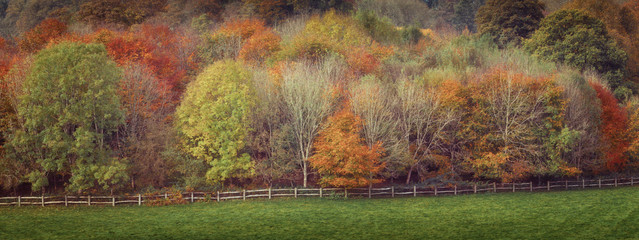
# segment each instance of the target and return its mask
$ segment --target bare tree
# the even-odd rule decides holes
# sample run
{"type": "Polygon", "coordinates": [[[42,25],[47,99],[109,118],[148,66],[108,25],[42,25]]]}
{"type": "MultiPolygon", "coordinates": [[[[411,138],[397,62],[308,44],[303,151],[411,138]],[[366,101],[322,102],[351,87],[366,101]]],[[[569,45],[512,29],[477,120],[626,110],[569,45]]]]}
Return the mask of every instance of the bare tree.
{"type": "Polygon", "coordinates": [[[311,153],[313,141],[317,134],[323,121],[331,112],[334,107],[336,101],[335,96],[335,83],[343,71],[341,65],[335,59],[329,58],[322,63],[314,64],[304,62],[295,64],[283,72],[282,89],[282,94],[287,108],[295,138],[299,156],[299,163],[303,172],[303,184],[306,188],[308,179],[308,159],[311,153]]]}
{"type": "Polygon", "coordinates": [[[406,183],[410,182],[412,172],[418,168],[422,163],[432,157],[433,151],[441,145],[442,141],[443,131],[454,121],[458,119],[454,111],[447,111],[444,107],[441,100],[439,92],[433,87],[423,87],[414,81],[403,78],[396,83],[396,90],[399,104],[397,108],[396,117],[401,135],[399,140],[404,147],[406,166],[409,168],[406,183]]]}

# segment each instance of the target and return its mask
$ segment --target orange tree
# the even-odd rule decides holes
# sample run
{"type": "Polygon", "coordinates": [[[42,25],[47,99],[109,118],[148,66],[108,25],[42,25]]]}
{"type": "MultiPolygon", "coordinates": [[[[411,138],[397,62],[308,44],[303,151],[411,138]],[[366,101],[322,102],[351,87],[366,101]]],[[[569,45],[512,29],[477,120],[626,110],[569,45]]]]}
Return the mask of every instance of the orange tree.
{"type": "Polygon", "coordinates": [[[318,137],[315,141],[315,154],[309,158],[310,165],[321,175],[320,184],[326,186],[344,187],[348,188],[365,186],[371,184],[382,181],[373,177],[383,169],[385,164],[380,162],[380,158],[382,154],[383,150],[380,143],[373,145],[372,149],[366,145],[364,140],[360,135],[362,128],[362,120],[352,112],[347,103],[344,107],[333,115],[329,117],[318,137]]]}
{"type": "Polygon", "coordinates": [[[590,85],[594,88],[597,93],[597,97],[601,102],[601,107],[602,111],[601,116],[602,123],[601,128],[604,145],[605,163],[605,168],[612,172],[618,172],[622,171],[628,162],[628,158],[625,153],[629,146],[628,140],[626,137],[626,132],[628,128],[628,119],[627,112],[623,108],[619,106],[617,99],[613,96],[612,92],[598,83],[591,82],[590,85]]]}

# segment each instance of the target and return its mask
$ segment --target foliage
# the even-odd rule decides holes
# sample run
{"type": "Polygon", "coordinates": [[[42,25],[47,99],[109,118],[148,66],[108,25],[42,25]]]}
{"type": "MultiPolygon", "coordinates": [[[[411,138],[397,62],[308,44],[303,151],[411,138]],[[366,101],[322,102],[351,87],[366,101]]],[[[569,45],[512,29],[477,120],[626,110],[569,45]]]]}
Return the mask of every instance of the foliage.
{"type": "Polygon", "coordinates": [[[382,17],[378,16],[375,12],[370,10],[366,11],[362,10],[358,10],[353,17],[363,29],[365,29],[372,38],[376,41],[387,44],[391,43],[395,43],[399,42],[400,37],[400,33],[393,24],[390,19],[386,17],[382,17]]]}
{"type": "Polygon", "coordinates": [[[341,65],[333,59],[328,58],[324,62],[315,64],[307,63],[298,63],[285,69],[282,75],[282,81],[281,85],[284,102],[287,108],[287,113],[290,120],[291,130],[293,133],[295,146],[298,150],[296,154],[300,166],[303,172],[303,186],[308,186],[308,160],[312,153],[314,139],[320,130],[321,124],[331,113],[335,103],[335,92],[334,85],[341,75],[343,70],[341,65]]]}
{"type": "Polygon", "coordinates": [[[20,49],[25,52],[32,53],[36,52],[45,46],[47,43],[55,38],[61,37],[67,30],[67,25],[64,23],[56,19],[46,19],[32,29],[23,36],[19,43],[20,49]]]}
{"type": "Polygon", "coordinates": [[[23,130],[18,131],[10,144],[15,158],[31,169],[27,177],[35,191],[48,185],[47,175],[59,173],[70,177],[67,189],[73,191],[81,191],[94,187],[96,182],[105,189],[116,186],[129,177],[124,173],[125,165],[111,154],[111,141],[118,127],[123,123],[119,100],[116,93],[120,72],[112,61],[108,59],[107,53],[103,46],[95,44],[62,43],[41,51],[37,56],[25,83],[25,94],[18,107],[18,114],[25,121],[23,130]]]}
{"type": "Polygon", "coordinates": [[[131,2],[125,2],[118,0],[92,0],[82,4],[78,12],[79,18],[90,23],[95,24],[104,23],[129,25],[141,23],[147,18],[148,18],[163,10],[167,4],[167,0],[143,0],[131,2]]]}
{"type": "Polygon", "coordinates": [[[370,147],[366,145],[364,139],[360,137],[362,120],[353,114],[348,103],[345,103],[341,110],[329,117],[321,131],[319,132],[314,144],[314,155],[309,158],[310,165],[321,175],[320,184],[326,186],[343,187],[347,188],[360,187],[376,183],[381,182],[381,179],[373,178],[384,168],[384,164],[380,160],[381,154],[384,150],[379,142],[370,147]]]}
{"type": "Polygon", "coordinates": [[[578,10],[561,10],[549,16],[542,21],[540,29],[525,43],[525,48],[534,55],[538,56],[543,59],[570,65],[582,70],[593,69],[600,73],[609,77],[610,84],[614,88],[620,86],[620,81],[614,77],[621,74],[625,64],[626,59],[626,55],[615,43],[608,34],[603,23],[599,20],[578,10]]]}
{"type": "Polygon", "coordinates": [[[221,183],[230,178],[240,178],[254,175],[253,165],[248,154],[242,152],[245,145],[245,139],[248,133],[249,117],[252,107],[255,103],[253,92],[251,85],[251,75],[241,64],[231,61],[220,61],[208,67],[189,85],[183,100],[175,112],[176,118],[175,124],[181,139],[182,150],[198,160],[208,163],[210,167],[206,174],[207,181],[214,184],[221,183]]]}
{"type": "Polygon", "coordinates": [[[605,158],[605,165],[606,169],[612,172],[621,172],[625,167],[628,161],[627,156],[625,153],[629,145],[626,134],[628,126],[628,118],[626,110],[619,106],[619,104],[610,91],[606,89],[600,84],[592,82],[589,84],[594,88],[597,93],[597,97],[601,102],[601,106],[602,110],[601,114],[602,124],[601,130],[603,135],[605,158]]]}
{"type": "Polygon", "coordinates": [[[476,21],[479,34],[487,34],[491,35],[495,43],[502,47],[510,43],[518,45],[525,39],[529,38],[538,27],[543,17],[544,4],[538,0],[487,0],[485,4],[477,10],[476,21]]]}
{"type": "Polygon", "coordinates": [[[475,23],[475,18],[478,10],[485,2],[485,0],[460,0],[455,4],[454,9],[454,14],[453,23],[457,31],[462,31],[466,29],[471,32],[477,32],[477,27],[475,23]]]}

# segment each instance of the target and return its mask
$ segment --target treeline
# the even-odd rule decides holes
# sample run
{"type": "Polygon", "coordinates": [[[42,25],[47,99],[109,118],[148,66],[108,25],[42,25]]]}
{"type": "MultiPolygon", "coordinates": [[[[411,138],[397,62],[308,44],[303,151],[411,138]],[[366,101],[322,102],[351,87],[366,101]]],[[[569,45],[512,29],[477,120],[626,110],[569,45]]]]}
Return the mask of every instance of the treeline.
{"type": "Polygon", "coordinates": [[[4,2],[3,22],[6,38],[0,38],[0,182],[6,190],[29,187],[33,190],[62,187],[69,191],[123,191],[172,186],[197,189],[284,185],[355,187],[383,183],[411,183],[441,181],[512,181],[636,173],[639,161],[639,110],[638,89],[639,49],[639,1],[626,2],[575,0],[550,14],[538,0],[436,1],[250,1],[143,1],[95,0],[24,4],[19,11],[17,1],[4,2]],[[417,9],[436,14],[432,18],[408,13],[417,9]],[[22,17],[25,11],[47,12],[45,17],[35,14],[22,17]],[[26,22],[39,18],[34,26],[26,22]]]}

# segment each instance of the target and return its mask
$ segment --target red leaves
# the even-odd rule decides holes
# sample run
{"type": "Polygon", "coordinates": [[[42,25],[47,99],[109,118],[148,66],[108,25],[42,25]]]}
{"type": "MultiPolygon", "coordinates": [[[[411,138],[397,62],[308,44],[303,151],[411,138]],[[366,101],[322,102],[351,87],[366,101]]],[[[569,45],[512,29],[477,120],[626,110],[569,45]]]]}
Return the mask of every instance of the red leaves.
{"type": "Polygon", "coordinates": [[[362,126],[362,120],[352,112],[348,104],[344,104],[343,108],[328,119],[323,130],[319,134],[314,144],[315,154],[308,159],[312,167],[316,169],[321,176],[320,184],[327,186],[344,187],[348,188],[364,186],[371,184],[380,182],[382,180],[373,177],[384,168],[385,164],[380,162],[379,160],[384,150],[379,143],[370,148],[364,143],[364,139],[359,136],[362,126]]]}
{"type": "Polygon", "coordinates": [[[50,41],[56,38],[60,37],[66,32],[67,28],[66,24],[56,19],[46,19],[28,32],[24,34],[23,38],[18,43],[21,50],[32,53],[38,51],[43,47],[50,41]]]}
{"type": "Polygon", "coordinates": [[[281,38],[270,30],[266,30],[254,33],[246,42],[242,47],[239,53],[239,59],[251,64],[256,65],[262,63],[272,54],[280,49],[280,44],[281,38]]]}
{"type": "Polygon", "coordinates": [[[625,153],[628,148],[629,144],[626,134],[628,127],[628,118],[627,113],[624,108],[620,107],[617,100],[608,89],[606,89],[599,83],[590,82],[590,84],[597,93],[597,96],[601,102],[601,107],[602,111],[601,118],[602,122],[601,129],[603,135],[604,147],[604,151],[606,162],[605,167],[610,171],[615,172],[619,172],[623,170],[627,163],[628,159],[625,153]]]}

